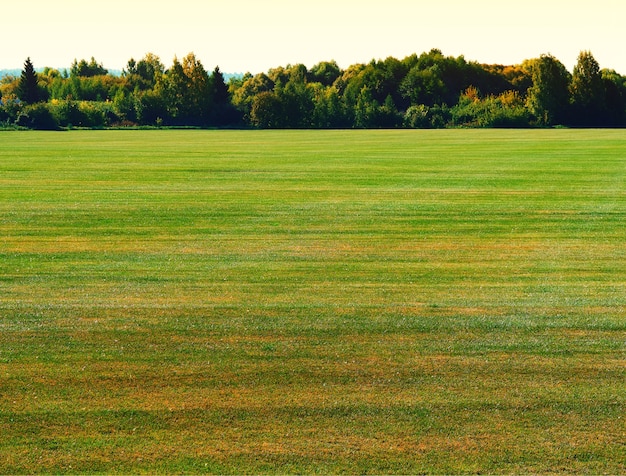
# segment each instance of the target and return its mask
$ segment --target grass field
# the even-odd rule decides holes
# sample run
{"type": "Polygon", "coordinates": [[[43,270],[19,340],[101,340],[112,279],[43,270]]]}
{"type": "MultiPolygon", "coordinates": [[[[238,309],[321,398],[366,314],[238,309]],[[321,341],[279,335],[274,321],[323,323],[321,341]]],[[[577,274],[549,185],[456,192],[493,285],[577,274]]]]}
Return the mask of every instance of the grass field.
{"type": "Polygon", "coordinates": [[[626,131],[550,130],[518,131],[449,130],[443,131],[144,131],[4,132],[0,134],[0,473],[626,473],[626,131]]]}

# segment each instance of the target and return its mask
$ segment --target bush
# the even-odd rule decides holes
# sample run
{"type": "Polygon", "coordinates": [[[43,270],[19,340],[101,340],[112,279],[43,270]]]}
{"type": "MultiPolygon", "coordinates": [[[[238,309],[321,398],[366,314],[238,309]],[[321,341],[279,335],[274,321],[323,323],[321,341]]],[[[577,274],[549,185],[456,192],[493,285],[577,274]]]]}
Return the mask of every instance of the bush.
{"type": "Polygon", "coordinates": [[[457,105],[451,109],[452,117],[452,124],[457,126],[490,128],[491,127],[512,128],[529,127],[530,123],[530,116],[518,95],[512,92],[506,92],[497,97],[491,96],[484,99],[480,99],[475,91],[469,91],[473,94],[464,93],[461,97],[457,105]]]}
{"type": "Polygon", "coordinates": [[[135,109],[138,122],[143,125],[162,125],[164,120],[168,120],[168,114],[165,102],[160,95],[151,91],[146,92],[136,96],[135,109]]]}
{"type": "Polygon", "coordinates": [[[63,127],[71,127],[75,125],[78,126],[84,122],[84,118],[76,102],[68,100],[69,101],[61,101],[53,100],[51,103],[51,110],[59,125],[63,127]]]}
{"type": "Polygon", "coordinates": [[[79,103],[79,110],[83,116],[83,122],[81,126],[91,128],[101,128],[107,126],[106,108],[104,107],[105,103],[93,102],[85,102],[87,101],[79,103]]]}
{"type": "Polygon", "coordinates": [[[416,105],[409,108],[404,115],[403,126],[409,128],[421,128],[425,129],[430,128],[444,128],[447,124],[449,120],[449,114],[446,107],[436,105],[431,107],[424,105],[416,105]]]}
{"type": "Polygon", "coordinates": [[[69,100],[65,101],[53,100],[50,105],[53,114],[58,124],[63,127],[75,127],[98,128],[106,127],[119,120],[118,116],[114,113],[112,104],[103,102],[92,102],[84,101],[78,102],[69,100]]]}
{"type": "Polygon", "coordinates": [[[47,104],[43,103],[39,103],[25,106],[18,114],[16,122],[18,126],[40,130],[56,130],[59,128],[59,124],[49,109],[47,104]]]}
{"type": "Polygon", "coordinates": [[[0,123],[5,127],[13,125],[16,121],[21,108],[20,102],[14,99],[6,99],[1,101],[0,102],[0,123]]]}

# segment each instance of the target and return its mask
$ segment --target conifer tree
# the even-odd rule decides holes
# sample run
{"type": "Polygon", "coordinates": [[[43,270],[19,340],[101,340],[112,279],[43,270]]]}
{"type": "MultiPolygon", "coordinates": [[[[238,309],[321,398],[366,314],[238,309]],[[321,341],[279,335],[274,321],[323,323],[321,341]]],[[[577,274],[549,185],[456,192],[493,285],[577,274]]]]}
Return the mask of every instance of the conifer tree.
{"type": "Polygon", "coordinates": [[[18,84],[17,93],[18,98],[25,103],[30,104],[36,103],[41,100],[41,96],[38,84],[38,78],[30,58],[27,58],[18,84]]]}
{"type": "Polygon", "coordinates": [[[230,95],[228,87],[225,82],[224,77],[220,70],[218,66],[216,66],[212,74],[211,78],[213,94],[213,100],[216,105],[223,105],[229,103],[230,99],[230,95]]]}

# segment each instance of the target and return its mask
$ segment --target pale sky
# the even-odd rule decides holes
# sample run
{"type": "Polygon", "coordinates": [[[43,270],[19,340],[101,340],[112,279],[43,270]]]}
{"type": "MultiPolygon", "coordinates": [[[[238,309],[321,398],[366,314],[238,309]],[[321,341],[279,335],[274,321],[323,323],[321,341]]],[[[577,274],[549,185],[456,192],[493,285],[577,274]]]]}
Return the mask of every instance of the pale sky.
{"type": "Polygon", "coordinates": [[[108,69],[123,69],[131,57],[140,60],[148,51],[158,55],[167,68],[176,54],[180,58],[193,51],[208,71],[218,65],[223,72],[264,72],[273,67],[302,62],[309,68],[320,61],[336,60],[341,67],[391,56],[401,59],[408,55],[438,48],[445,54],[483,63],[516,64],[544,53],[551,53],[571,71],[581,50],[590,50],[602,68],[611,68],[626,76],[626,0],[527,0],[512,2],[489,0],[315,0],[299,1],[277,0],[35,0],[21,1],[3,2],[1,10],[3,46],[0,55],[0,69],[21,68],[26,58],[30,56],[35,66],[69,67],[73,60],[93,57],[108,69]]]}

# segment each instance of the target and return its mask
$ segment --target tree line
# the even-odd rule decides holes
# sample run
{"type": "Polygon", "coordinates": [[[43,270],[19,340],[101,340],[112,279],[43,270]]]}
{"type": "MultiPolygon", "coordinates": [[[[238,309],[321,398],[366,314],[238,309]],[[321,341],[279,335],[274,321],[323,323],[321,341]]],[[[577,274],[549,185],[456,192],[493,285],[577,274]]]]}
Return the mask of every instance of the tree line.
{"type": "Polygon", "coordinates": [[[309,69],[302,64],[274,68],[264,73],[233,77],[227,83],[218,66],[210,74],[192,52],[167,68],[156,55],[148,54],[139,61],[130,60],[121,75],[112,75],[96,59],[75,61],[69,71],[46,68],[38,74],[28,58],[20,77],[5,77],[0,82],[0,126],[50,129],[78,127],[176,126],[280,128],[406,128],[485,127],[546,127],[559,125],[577,127],[626,127],[626,77],[610,69],[601,69],[590,51],[582,51],[571,74],[558,59],[548,54],[512,66],[479,64],[460,57],[446,56],[438,49],[420,54],[414,54],[401,60],[391,57],[341,69],[334,60],[321,62],[309,69]]]}

